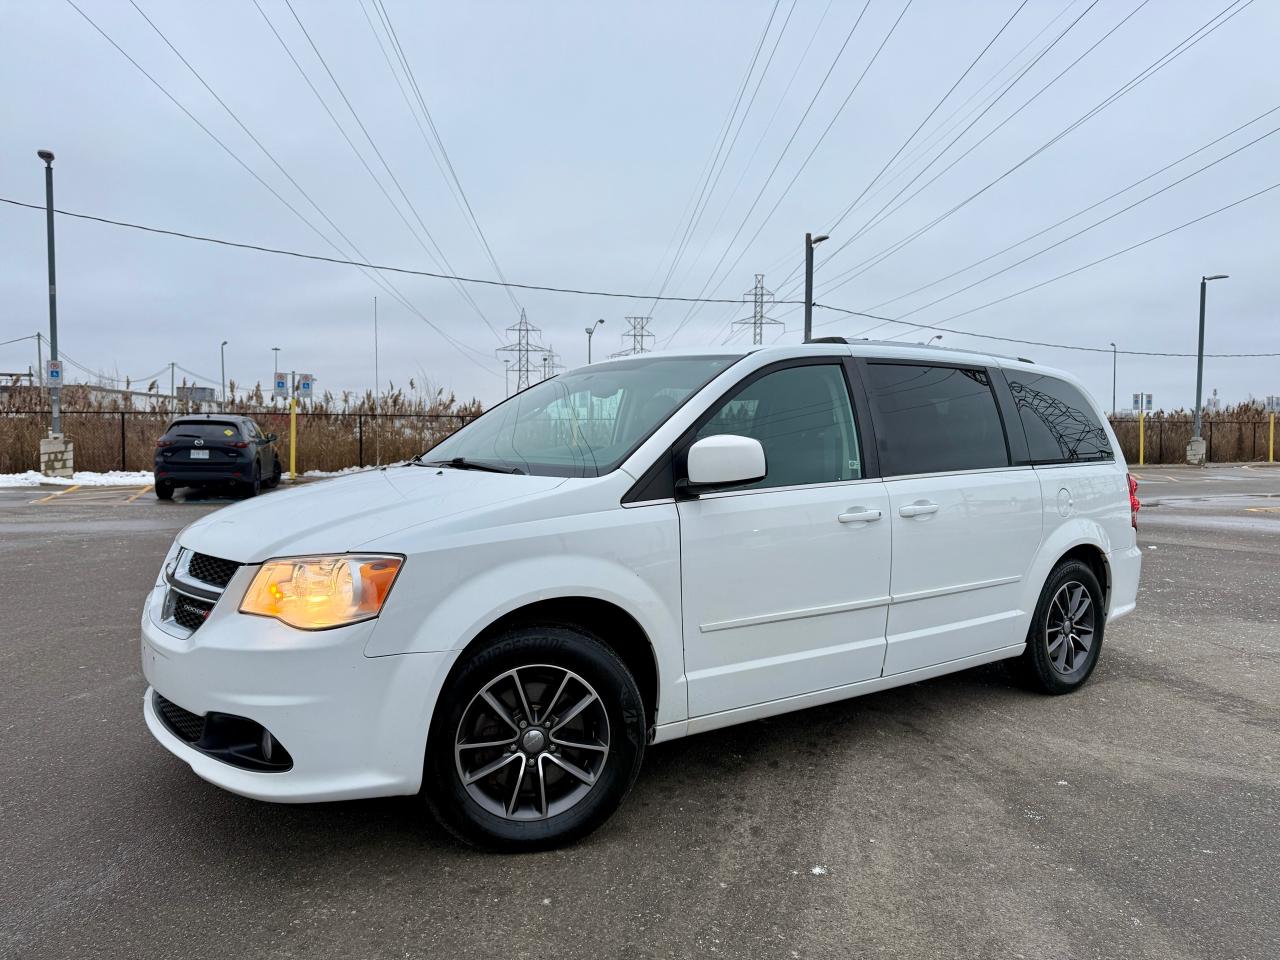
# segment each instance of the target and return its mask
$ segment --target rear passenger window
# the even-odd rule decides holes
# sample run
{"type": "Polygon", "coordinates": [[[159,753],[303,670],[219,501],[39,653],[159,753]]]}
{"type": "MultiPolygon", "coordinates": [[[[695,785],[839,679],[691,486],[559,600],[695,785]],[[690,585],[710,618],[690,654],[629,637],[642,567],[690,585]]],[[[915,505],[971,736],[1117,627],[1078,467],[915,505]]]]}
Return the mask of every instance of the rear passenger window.
{"type": "Polygon", "coordinates": [[[785,486],[860,479],[862,475],[856,430],[850,401],[842,367],[836,364],[811,364],[785,368],[763,376],[744,387],[716,411],[712,418],[697,432],[696,439],[728,433],[758,439],[765,451],[767,477],[742,489],[785,486]]]}
{"type": "Polygon", "coordinates": [[[1115,459],[1110,441],[1090,401],[1075,386],[1051,376],[1030,374],[1023,371],[1006,370],[1010,388],[1026,435],[1031,463],[1042,464],[1115,459]]]}
{"type": "Polygon", "coordinates": [[[905,363],[869,362],[867,366],[867,386],[874,408],[876,437],[882,473],[886,476],[919,474],[1009,466],[1010,462],[1004,430],[986,370],[905,363]]]}

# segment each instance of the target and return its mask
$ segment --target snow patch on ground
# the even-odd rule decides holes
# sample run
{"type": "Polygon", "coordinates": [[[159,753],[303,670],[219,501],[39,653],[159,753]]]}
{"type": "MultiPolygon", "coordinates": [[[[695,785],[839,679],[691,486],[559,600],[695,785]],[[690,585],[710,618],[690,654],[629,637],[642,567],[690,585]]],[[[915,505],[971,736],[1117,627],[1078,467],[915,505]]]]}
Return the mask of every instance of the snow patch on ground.
{"type": "Polygon", "coordinates": [[[368,466],[353,466],[334,471],[328,471],[312,470],[303,472],[301,476],[308,478],[327,478],[336,477],[378,469],[378,467],[368,466]]]}
{"type": "Polygon", "coordinates": [[[103,473],[88,471],[77,472],[70,478],[46,477],[36,471],[28,471],[24,473],[0,474],[0,487],[34,487],[42,485],[69,486],[143,486],[153,482],[153,474],[149,471],[110,471],[103,473]]]}
{"type": "Polygon", "coordinates": [[[811,867],[810,871],[811,874],[817,876],[823,876],[828,874],[828,869],[826,866],[819,865],[811,867]]]}

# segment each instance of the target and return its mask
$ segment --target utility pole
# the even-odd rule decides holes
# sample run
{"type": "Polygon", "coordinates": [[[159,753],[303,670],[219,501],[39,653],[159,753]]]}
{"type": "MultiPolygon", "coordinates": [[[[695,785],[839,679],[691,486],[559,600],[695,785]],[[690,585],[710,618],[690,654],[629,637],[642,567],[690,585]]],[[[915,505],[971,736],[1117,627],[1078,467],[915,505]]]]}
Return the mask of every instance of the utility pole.
{"type": "Polygon", "coordinates": [[[1117,347],[1115,343],[1111,341],[1110,345],[1113,352],[1113,385],[1112,394],[1111,415],[1115,417],[1116,411],[1116,382],[1117,360],[1117,347]]]}
{"type": "Polygon", "coordinates": [[[539,343],[536,335],[540,333],[540,329],[529,323],[525,310],[521,309],[520,320],[506,329],[513,334],[513,341],[498,349],[498,353],[515,353],[515,359],[511,366],[515,374],[515,387],[513,392],[518,393],[530,386],[531,380],[531,371],[530,354],[544,352],[546,348],[539,343]]]}
{"type": "Polygon", "coordinates": [[[373,403],[375,442],[375,457],[376,465],[380,466],[380,428],[377,418],[379,407],[378,395],[380,388],[379,363],[377,297],[373,296],[374,362],[375,373],[374,384],[373,403]]]}
{"type": "MultiPolygon", "coordinates": [[[[36,152],[45,165],[47,248],[50,339],[50,360],[56,362],[58,358],[55,251],[53,176],[52,164],[55,158],[53,153],[45,148],[36,152]]],[[[51,414],[51,434],[61,434],[60,382],[50,384],[51,414]]]]}
{"type": "Polygon", "coordinates": [[[765,316],[765,302],[772,302],[774,296],[773,292],[765,289],[763,283],[763,274],[756,274],[754,288],[743,295],[745,301],[749,297],[753,305],[752,317],[734,321],[735,326],[748,324],[752,326],[752,341],[754,345],[763,345],[763,330],[766,325],[775,325],[782,326],[781,322],[765,316]]]}
{"type": "Polygon", "coordinates": [[[227,398],[225,368],[225,346],[229,343],[225,340],[221,342],[220,349],[221,379],[221,389],[222,397],[221,412],[225,413],[227,398]]]}
{"type": "Polygon", "coordinates": [[[804,310],[804,343],[812,341],[813,278],[814,258],[813,251],[815,246],[830,238],[826,234],[815,237],[810,233],[805,233],[805,277],[804,310]]]}
{"type": "Polygon", "coordinates": [[[37,341],[37,350],[38,362],[37,366],[40,388],[43,389],[45,385],[45,380],[43,354],[43,349],[42,345],[43,337],[42,333],[37,332],[35,336],[37,341]]]}
{"type": "Polygon", "coordinates": [[[557,374],[564,366],[558,362],[558,355],[554,349],[550,345],[546,348],[546,352],[542,358],[542,379],[545,380],[557,374]]]}
{"type": "Polygon", "coordinates": [[[628,331],[622,335],[624,345],[629,337],[632,344],[612,356],[625,356],[642,354],[651,351],[654,334],[649,332],[648,325],[652,318],[648,316],[629,316],[625,318],[628,324],[628,331]]]}
{"type": "Polygon", "coordinates": [[[1205,459],[1205,444],[1202,438],[1202,396],[1205,320],[1206,294],[1207,283],[1214,280],[1225,279],[1230,275],[1203,276],[1200,285],[1197,363],[1196,395],[1193,436],[1187,447],[1186,457],[1189,464],[1203,465],[1205,459]]]}

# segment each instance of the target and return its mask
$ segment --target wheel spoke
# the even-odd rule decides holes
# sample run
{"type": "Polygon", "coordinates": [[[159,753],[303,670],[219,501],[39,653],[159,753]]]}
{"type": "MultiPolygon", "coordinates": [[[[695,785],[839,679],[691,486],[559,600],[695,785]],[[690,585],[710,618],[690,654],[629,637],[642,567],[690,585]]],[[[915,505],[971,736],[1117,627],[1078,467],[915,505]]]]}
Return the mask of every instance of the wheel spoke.
{"type": "Polygon", "coordinates": [[[508,710],[491,692],[490,688],[486,688],[481,692],[481,696],[485,701],[498,715],[503,720],[515,731],[519,732],[519,728],[517,724],[511,716],[508,710]]]}
{"type": "Polygon", "coordinates": [[[1092,630],[1088,630],[1080,629],[1072,638],[1086,654],[1091,648],[1093,634],[1092,630]]]}
{"type": "Polygon", "coordinates": [[[575,764],[553,754],[547,754],[546,759],[560,767],[573,776],[585,784],[589,785],[593,785],[595,781],[595,776],[575,764]]]}
{"type": "Polygon", "coordinates": [[[511,675],[521,704],[523,709],[526,722],[530,723],[534,722],[534,718],[520,678],[518,670],[513,670],[511,675]]]}
{"type": "Polygon", "coordinates": [[[565,714],[561,717],[559,721],[552,730],[552,733],[556,732],[570,722],[576,717],[588,706],[597,699],[594,692],[590,692],[579,701],[565,714]]]}
{"type": "Polygon", "coordinates": [[[546,758],[545,754],[538,759],[536,768],[538,772],[539,790],[539,801],[540,805],[539,810],[541,816],[546,817],[548,813],[548,808],[546,794],[546,775],[544,765],[546,758]]]}
{"type": "Polygon", "coordinates": [[[479,769],[466,774],[463,778],[464,784],[468,785],[491,775],[513,761],[519,760],[523,761],[523,756],[518,753],[503,756],[485,765],[479,769]]]}
{"type": "Polygon", "coordinates": [[[541,723],[553,716],[553,710],[561,695],[564,691],[569,681],[571,674],[566,671],[562,680],[554,695],[551,698],[544,706],[541,715],[537,718],[537,722],[541,723]]]}
{"type": "Polygon", "coordinates": [[[566,748],[591,751],[604,753],[608,751],[608,747],[600,744],[578,742],[552,737],[552,743],[566,748]]]}
{"type": "Polygon", "coordinates": [[[483,742],[461,742],[456,745],[458,750],[472,750],[488,748],[506,747],[515,742],[515,736],[504,740],[483,742]]]}
{"type": "Polygon", "coordinates": [[[1072,618],[1076,620],[1082,620],[1090,608],[1092,603],[1091,598],[1084,587],[1080,587],[1073,601],[1073,605],[1072,618]]]}
{"type": "Polygon", "coordinates": [[[1049,642],[1048,649],[1048,654],[1052,657],[1064,641],[1064,635],[1059,629],[1057,637],[1049,642]]]}
{"type": "Polygon", "coordinates": [[[526,765],[522,756],[518,754],[516,756],[520,761],[516,777],[516,781],[510,799],[506,805],[506,811],[509,816],[513,815],[518,804],[520,791],[523,782],[526,765]]]}

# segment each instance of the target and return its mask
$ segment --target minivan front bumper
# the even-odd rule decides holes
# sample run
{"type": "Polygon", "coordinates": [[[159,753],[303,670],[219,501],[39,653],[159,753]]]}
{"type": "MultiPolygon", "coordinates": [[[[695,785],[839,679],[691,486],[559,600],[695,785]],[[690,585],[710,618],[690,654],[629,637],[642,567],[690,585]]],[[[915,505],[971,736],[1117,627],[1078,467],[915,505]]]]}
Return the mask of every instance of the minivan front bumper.
{"type": "Polygon", "coordinates": [[[189,635],[161,618],[166,587],[159,584],[150,594],[143,612],[141,646],[143,672],[148,684],[143,705],[144,718],[154,737],[202,778],[234,793],[257,799],[281,802],[308,802],[415,793],[420,790],[427,733],[435,700],[455,655],[450,652],[365,657],[364,650],[376,620],[325,631],[300,631],[268,618],[239,614],[230,589],[201,626],[189,635]],[[155,694],[201,719],[215,713],[249,721],[267,730],[293,761],[287,769],[253,769],[241,759],[220,757],[179,735],[157,712],[155,694]]]}

